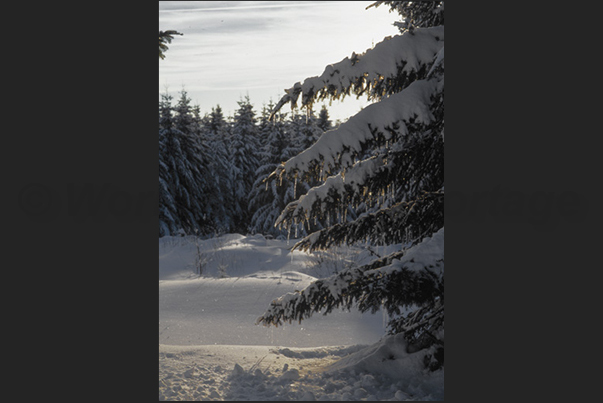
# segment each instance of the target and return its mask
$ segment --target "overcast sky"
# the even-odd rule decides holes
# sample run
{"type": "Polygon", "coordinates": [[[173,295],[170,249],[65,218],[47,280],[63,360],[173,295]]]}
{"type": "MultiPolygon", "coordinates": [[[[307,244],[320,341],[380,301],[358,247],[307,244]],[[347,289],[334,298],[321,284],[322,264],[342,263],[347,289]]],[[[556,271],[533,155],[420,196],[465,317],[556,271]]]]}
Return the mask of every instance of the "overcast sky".
{"type": "MultiPolygon", "coordinates": [[[[387,36],[399,33],[392,23],[400,18],[385,6],[364,10],[373,1],[229,1],[167,2],[159,1],[159,29],[181,31],[184,36],[176,36],[165,53],[166,58],[159,61],[159,94],[168,91],[176,100],[183,85],[194,105],[199,105],[202,114],[210,112],[219,103],[226,116],[233,116],[239,100],[248,94],[258,116],[263,105],[272,99],[275,104],[288,88],[308,77],[320,75],[328,64],[336,63],[355,52],[361,53],[387,36]]],[[[328,110],[333,121],[354,115],[366,101],[356,101],[355,97],[348,97],[342,102],[334,101],[328,110]]],[[[290,108],[286,106],[282,111],[289,112],[290,108]]],[[[315,105],[315,110],[320,110],[320,105],[315,105]]]]}

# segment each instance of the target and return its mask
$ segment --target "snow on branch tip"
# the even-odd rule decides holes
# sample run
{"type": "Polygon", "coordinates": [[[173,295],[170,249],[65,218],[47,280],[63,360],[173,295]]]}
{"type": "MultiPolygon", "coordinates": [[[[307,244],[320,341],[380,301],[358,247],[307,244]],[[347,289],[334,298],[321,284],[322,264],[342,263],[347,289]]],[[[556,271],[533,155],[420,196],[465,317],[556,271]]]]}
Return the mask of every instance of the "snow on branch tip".
{"type": "Polygon", "coordinates": [[[292,87],[285,90],[285,94],[275,106],[271,113],[271,119],[285,104],[289,103],[295,107],[301,93],[302,97],[302,106],[310,105],[316,100],[328,99],[333,100],[354,93],[357,97],[366,96],[369,100],[374,99],[379,100],[383,97],[399,92],[413,81],[424,77],[433,63],[435,57],[444,45],[444,26],[433,27],[416,29],[412,35],[406,33],[386,38],[374,47],[360,54],[354,53],[337,63],[328,65],[320,76],[306,78],[303,83],[298,82],[292,87]]]}

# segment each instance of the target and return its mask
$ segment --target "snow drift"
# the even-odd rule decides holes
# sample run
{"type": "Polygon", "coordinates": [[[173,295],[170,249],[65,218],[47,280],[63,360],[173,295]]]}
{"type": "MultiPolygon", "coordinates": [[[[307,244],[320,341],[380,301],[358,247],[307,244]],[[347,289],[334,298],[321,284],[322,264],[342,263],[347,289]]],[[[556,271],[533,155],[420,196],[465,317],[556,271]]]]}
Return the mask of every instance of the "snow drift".
{"type": "MultiPolygon", "coordinates": [[[[254,400],[258,401],[331,400],[443,400],[443,370],[431,372],[423,369],[423,361],[430,350],[407,355],[403,339],[399,336],[384,336],[384,318],[381,313],[374,315],[355,312],[335,312],[326,317],[318,315],[300,325],[293,324],[277,328],[268,328],[253,325],[257,315],[265,310],[271,300],[287,292],[303,288],[317,278],[330,275],[338,266],[314,262],[313,255],[291,250],[286,241],[267,239],[260,235],[252,236],[230,234],[214,239],[200,240],[194,237],[165,237],[159,239],[159,340],[159,400],[254,400]],[[202,276],[197,272],[200,258],[204,268],[202,276]]],[[[359,262],[369,258],[353,248],[342,248],[334,259],[344,260],[353,257],[359,262]]]]}

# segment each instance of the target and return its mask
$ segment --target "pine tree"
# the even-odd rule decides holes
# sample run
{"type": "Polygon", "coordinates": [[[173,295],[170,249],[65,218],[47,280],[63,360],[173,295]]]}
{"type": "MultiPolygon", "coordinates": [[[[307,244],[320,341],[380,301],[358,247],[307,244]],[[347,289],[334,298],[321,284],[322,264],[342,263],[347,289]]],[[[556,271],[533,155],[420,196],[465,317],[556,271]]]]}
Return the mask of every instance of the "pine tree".
{"type": "Polygon", "coordinates": [[[375,312],[383,307],[389,315],[388,333],[405,335],[409,352],[430,348],[428,367],[433,370],[443,366],[444,330],[444,217],[443,213],[444,191],[444,22],[443,2],[389,2],[376,2],[373,6],[388,5],[400,14],[404,21],[397,23],[403,34],[386,38],[372,49],[327,66],[323,74],[295,84],[277,104],[274,113],[287,103],[295,105],[300,95],[302,107],[310,107],[317,100],[342,98],[353,93],[375,101],[334,130],[329,131],[304,152],[285,162],[274,171],[270,180],[279,181],[281,177],[319,178],[321,183],[287,205],[277,220],[277,224],[289,226],[327,218],[327,228],[312,233],[297,243],[293,248],[309,251],[328,248],[336,245],[369,242],[373,244],[402,244],[399,250],[360,267],[354,267],[324,280],[318,280],[303,290],[277,298],[259,319],[258,323],[277,325],[294,320],[301,321],[318,312],[328,313],[339,307],[375,312]],[[365,213],[351,219],[347,215],[348,207],[365,205],[365,213]]]}
{"type": "Polygon", "coordinates": [[[292,139],[297,146],[304,150],[308,148],[318,140],[324,131],[319,125],[319,120],[316,116],[313,111],[305,111],[302,114],[296,107],[292,114],[290,124],[290,131],[292,139]]]}
{"type": "Polygon", "coordinates": [[[258,154],[260,150],[254,109],[247,95],[244,99],[238,102],[239,108],[235,113],[229,143],[231,166],[231,174],[232,196],[234,201],[233,212],[233,231],[245,234],[249,231],[249,227],[251,215],[248,206],[250,193],[255,179],[256,171],[259,165],[258,154]]]}
{"type": "Polygon", "coordinates": [[[325,132],[329,130],[333,127],[331,121],[330,121],[328,112],[327,107],[323,105],[319,114],[317,123],[315,124],[324,132],[325,132]]]}
{"type": "Polygon", "coordinates": [[[234,218],[232,212],[234,208],[235,202],[234,198],[231,192],[232,186],[232,179],[230,175],[232,171],[232,164],[228,149],[228,140],[230,128],[224,116],[220,105],[217,105],[208,116],[203,119],[203,127],[208,141],[210,153],[213,157],[210,163],[209,171],[213,175],[215,182],[215,188],[212,192],[212,199],[215,203],[219,204],[215,218],[215,226],[217,234],[227,233],[232,231],[234,218]]]}
{"type": "Polygon", "coordinates": [[[210,191],[215,187],[207,174],[209,165],[208,154],[199,137],[199,127],[194,117],[186,92],[182,90],[180,100],[175,108],[171,108],[171,96],[167,95],[162,96],[160,120],[160,154],[159,158],[160,174],[160,235],[169,235],[180,229],[189,234],[205,234],[213,232],[211,221],[212,212],[209,200],[210,191]]]}
{"type": "MultiPolygon", "coordinates": [[[[274,105],[271,101],[262,111],[259,127],[259,134],[264,143],[260,155],[259,167],[256,171],[256,179],[252,187],[249,203],[249,208],[252,213],[251,222],[251,233],[257,233],[270,234],[274,236],[284,235],[288,232],[274,227],[274,223],[285,206],[294,199],[295,186],[304,186],[284,178],[285,182],[278,185],[273,181],[269,183],[266,180],[279,164],[289,159],[302,150],[292,145],[285,114],[278,113],[270,120],[270,113],[274,105]]],[[[304,187],[304,192],[309,188],[304,187]]]]}
{"type": "Polygon", "coordinates": [[[190,135],[198,131],[198,122],[194,115],[194,109],[191,105],[191,100],[188,96],[187,92],[183,89],[180,93],[180,97],[176,105],[173,109],[174,113],[173,122],[173,127],[183,133],[190,135]]]}
{"type": "Polygon", "coordinates": [[[173,127],[173,112],[171,103],[172,97],[166,94],[164,94],[159,105],[159,237],[176,233],[182,226],[178,217],[175,200],[173,196],[172,181],[172,173],[169,166],[167,146],[168,138],[168,131],[173,127]]]}
{"type": "Polygon", "coordinates": [[[168,48],[167,43],[171,43],[172,40],[174,35],[183,35],[183,34],[173,30],[169,30],[167,31],[159,31],[159,58],[163,60],[165,56],[164,52],[168,50],[168,48]]]}

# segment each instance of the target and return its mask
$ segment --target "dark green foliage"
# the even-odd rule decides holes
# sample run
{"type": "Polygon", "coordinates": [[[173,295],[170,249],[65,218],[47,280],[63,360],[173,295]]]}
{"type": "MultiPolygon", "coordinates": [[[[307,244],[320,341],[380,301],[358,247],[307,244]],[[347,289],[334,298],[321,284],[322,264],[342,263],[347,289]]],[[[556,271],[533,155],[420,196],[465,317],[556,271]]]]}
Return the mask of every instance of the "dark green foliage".
{"type": "Polygon", "coordinates": [[[385,5],[389,6],[390,10],[397,12],[404,18],[403,22],[394,24],[403,32],[414,27],[427,27],[444,25],[444,1],[377,1],[366,8],[376,6],[385,5]]]}
{"type": "Polygon", "coordinates": [[[172,40],[174,35],[184,35],[174,30],[169,30],[167,31],[159,31],[159,58],[163,60],[165,56],[164,52],[168,50],[168,48],[167,43],[171,43],[172,40]]]}
{"type": "Polygon", "coordinates": [[[325,229],[315,232],[312,238],[306,237],[295,245],[297,249],[310,251],[329,248],[344,243],[352,244],[367,241],[381,245],[406,242],[410,240],[416,241],[428,236],[444,226],[444,217],[443,213],[444,201],[444,192],[429,192],[408,202],[400,202],[386,209],[380,209],[372,213],[365,214],[352,221],[335,224],[325,229]]]}
{"type": "Polygon", "coordinates": [[[329,114],[327,109],[325,105],[323,105],[319,113],[318,120],[316,124],[324,133],[332,128],[332,123],[329,117],[329,114]]]}

